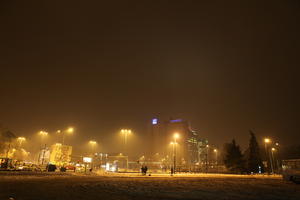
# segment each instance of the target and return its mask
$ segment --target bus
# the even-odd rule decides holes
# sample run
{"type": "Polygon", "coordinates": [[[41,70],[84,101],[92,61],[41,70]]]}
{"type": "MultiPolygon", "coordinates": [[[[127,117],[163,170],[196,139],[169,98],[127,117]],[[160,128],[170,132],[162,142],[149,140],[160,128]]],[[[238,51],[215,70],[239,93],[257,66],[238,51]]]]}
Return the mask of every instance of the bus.
{"type": "Polygon", "coordinates": [[[300,183],[300,159],[292,159],[288,160],[283,160],[282,163],[282,170],[283,178],[286,180],[291,181],[296,183],[300,183]]]}

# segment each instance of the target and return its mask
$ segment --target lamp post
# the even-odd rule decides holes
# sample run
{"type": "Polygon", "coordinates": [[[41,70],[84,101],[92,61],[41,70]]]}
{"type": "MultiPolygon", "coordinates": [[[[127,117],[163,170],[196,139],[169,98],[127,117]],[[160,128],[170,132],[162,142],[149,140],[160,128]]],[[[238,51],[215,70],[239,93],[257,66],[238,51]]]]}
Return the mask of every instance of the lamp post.
{"type": "Polygon", "coordinates": [[[277,167],[274,167],[278,170],[279,169],[278,166],[278,159],[277,162],[275,162],[274,154],[277,150],[277,149],[273,147],[272,149],[271,147],[271,152],[273,162],[274,161],[274,165],[277,167]],[[275,164],[276,163],[276,166],[275,164]]]}
{"type": "Polygon", "coordinates": [[[95,152],[94,151],[95,149],[95,145],[96,147],[97,142],[93,140],[90,140],[89,143],[91,146],[91,150],[92,156],[95,152]]]}
{"type": "Polygon", "coordinates": [[[40,161],[40,156],[41,156],[40,154],[42,153],[42,164],[41,162],[42,166],[44,163],[45,153],[47,144],[45,142],[44,148],[42,147],[44,138],[47,136],[48,136],[48,132],[44,131],[40,131],[39,134],[41,137],[41,150],[42,152],[40,152],[38,160],[39,159],[40,161]]]}
{"type": "Polygon", "coordinates": [[[275,143],[276,147],[276,156],[275,154],[276,161],[278,172],[279,172],[281,168],[279,160],[280,160],[280,155],[279,154],[280,148],[280,144],[277,142],[275,143]]]}
{"type": "Polygon", "coordinates": [[[174,140],[175,141],[170,143],[173,145],[173,171],[175,175],[176,172],[176,163],[177,149],[177,139],[179,138],[179,134],[177,133],[176,132],[173,136],[174,140]]]}
{"type": "Polygon", "coordinates": [[[214,149],[214,152],[216,156],[216,170],[218,173],[218,150],[216,149],[214,149]]]}
{"type": "Polygon", "coordinates": [[[169,143],[172,145],[172,149],[173,159],[173,171],[171,171],[171,174],[176,172],[174,171],[176,170],[174,170],[176,166],[176,158],[175,149],[176,143],[174,142],[169,143]]]}
{"type": "Polygon", "coordinates": [[[124,153],[127,154],[127,150],[128,136],[132,134],[132,131],[129,129],[123,129],[122,128],[121,133],[124,137],[124,153]]]}
{"type": "Polygon", "coordinates": [[[91,166],[92,164],[91,168],[93,169],[94,165],[94,153],[96,152],[94,152],[96,144],[97,144],[97,142],[93,140],[90,140],[89,143],[91,146],[91,151],[92,157],[91,155],[92,159],[91,166]]]}
{"type": "Polygon", "coordinates": [[[206,148],[206,173],[208,173],[208,158],[209,150],[209,146],[207,143],[206,148]]]}
{"type": "Polygon", "coordinates": [[[214,149],[214,152],[216,156],[216,166],[218,163],[218,150],[216,149],[214,149]]]}
{"type": "Polygon", "coordinates": [[[68,134],[72,134],[74,132],[74,128],[73,127],[69,127],[68,129],[64,131],[58,130],[57,131],[58,134],[62,134],[62,145],[66,144],[65,143],[65,135],[68,134]]]}
{"type": "Polygon", "coordinates": [[[268,147],[269,146],[267,146],[270,141],[270,139],[269,138],[265,138],[264,141],[265,152],[267,163],[268,167],[267,165],[269,174],[270,172],[270,168],[268,162],[269,164],[269,162],[268,147]]]}
{"type": "MultiPolygon", "coordinates": [[[[268,148],[268,144],[272,141],[268,138],[265,138],[264,141],[265,145],[265,149],[267,158],[267,161],[268,159],[271,167],[271,172],[274,173],[273,164],[269,149],[268,148]]],[[[269,170],[270,172],[270,169],[268,165],[269,170]]]]}

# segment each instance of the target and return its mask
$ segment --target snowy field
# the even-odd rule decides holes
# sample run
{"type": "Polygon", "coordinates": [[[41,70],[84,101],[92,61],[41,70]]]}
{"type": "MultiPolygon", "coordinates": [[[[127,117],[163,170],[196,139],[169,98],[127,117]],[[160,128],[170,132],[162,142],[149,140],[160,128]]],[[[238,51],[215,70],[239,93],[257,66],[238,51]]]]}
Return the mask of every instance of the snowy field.
{"type": "Polygon", "coordinates": [[[62,174],[34,173],[21,173],[17,174],[9,173],[0,173],[0,200],[6,200],[11,197],[17,200],[58,200],[62,199],[71,200],[88,200],[92,199],[107,200],[113,199],[118,200],[137,199],[135,200],[152,199],[174,199],[178,200],[201,199],[207,199],[212,200],[225,199],[232,200],[239,199],[243,200],[248,199],[268,199],[272,200],[281,199],[300,199],[300,185],[284,181],[280,176],[250,176],[205,174],[195,175],[178,175],[171,177],[168,175],[156,175],[144,177],[137,175],[129,175],[125,174],[97,176],[97,175],[62,174]]]}

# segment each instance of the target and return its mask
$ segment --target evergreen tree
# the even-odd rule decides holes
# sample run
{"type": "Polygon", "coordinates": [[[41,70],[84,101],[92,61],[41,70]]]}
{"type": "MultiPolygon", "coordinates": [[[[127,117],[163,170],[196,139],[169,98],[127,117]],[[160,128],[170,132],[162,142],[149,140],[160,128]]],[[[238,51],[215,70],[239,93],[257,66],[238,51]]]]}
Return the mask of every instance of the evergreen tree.
{"type": "Polygon", "coordinates": [[[247,152],[247,157],[246,159],[247,163],[246,168],[247,166],[247,172],[249,173],[254,172],[252,173],[257,173],[259,172],[259,168],[260,166],[262,171],[263,169],[263,165],[259,146],[254,133],[250,129],[250,137],[249,146],[247,152]]]}
{"type": "Polygon", "coordinates": [[[239,144],[238,146],[233,138],[232,142],[225,145],[225,150],[226,154],[224,160],[225,165],[228,170],[233,173],[240,173],[244,172],[245,167],[244,166],[244,161],[243,156],[240,149],[239,144]]]}

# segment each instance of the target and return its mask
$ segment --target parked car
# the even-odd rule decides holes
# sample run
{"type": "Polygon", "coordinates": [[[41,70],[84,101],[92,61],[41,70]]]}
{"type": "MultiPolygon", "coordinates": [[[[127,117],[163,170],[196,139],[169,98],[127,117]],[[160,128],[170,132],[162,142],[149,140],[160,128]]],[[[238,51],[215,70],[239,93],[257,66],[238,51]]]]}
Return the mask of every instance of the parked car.
{"type": "Polygon", "coordinates": [[[75,171],[76,169],[76,167],[72,165],[69,165],[65,166],[66,170],[71,171],[75,171]]]}
{"type": "Polygon", "coordinates": [[[8,170],[12,168],[13,168],[12,165],[12,159],[6,158],[0,158],[0,170],[8,170]]]}
{"type": "Polygon", "coordinates": [[[56,165],[52,164],[48,164],[46,168],[46,171],[51,172],[55,172],[57,168],[56,165]]]}

